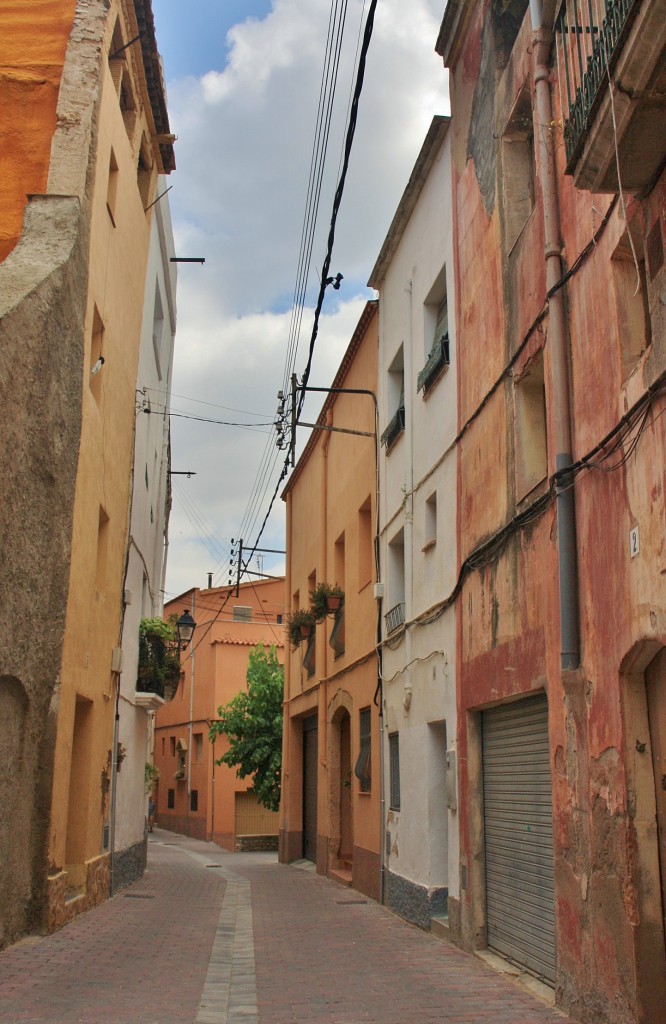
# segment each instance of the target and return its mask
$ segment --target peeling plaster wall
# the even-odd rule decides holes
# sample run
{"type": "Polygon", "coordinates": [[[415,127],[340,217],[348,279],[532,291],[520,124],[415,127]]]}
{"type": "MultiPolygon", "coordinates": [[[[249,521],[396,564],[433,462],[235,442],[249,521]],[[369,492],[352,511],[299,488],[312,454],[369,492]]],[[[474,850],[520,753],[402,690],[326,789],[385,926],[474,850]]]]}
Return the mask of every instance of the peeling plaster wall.
{"type": "MultiPolygon", "coordinates": [[[[50,63],[50,89],[38,90],[27,110],[32,130],[39,121],[45,147],[32,149],[32,157],[41,152],[41,169],[30,187],[47,191],[30,197],[24,212],[20,239],[0,267],[0,399],[4,413],[5,442],[0,453],[0,559],[3,566],[2,605],[13,626],[0,640],[1,750],[12,755],[1,759],[0,859],[4,868],[0,885],[0,947],[17,939],[23,932],[47,927],[47,849],[57,705],[53,703],[59,678],[68,590],[74,495],[79,451],[85,306],[87,293],[89,221],[88,162],[95,135],[99,46],[94,29],[106,12],[80,1],[72,26],[73,3],[42,4],[32,44],[49,43],[40,58],[50,63]],[[79,154],[79,175],[68,187],[52,189],[50,183],[65,167],[72,144],[79,154]],[[67,99],[76,93],[77,103],[71,108],[67,99]]],[[[16,33],[3,33],[2,60],[11,70],[16,33]]],[[[1,124],[2,135],[17,129],[19,104],[10,106],[14,121],[1,124]]],[[[3,17],[16,17],[19,28],[26,15],[16,3],[3,11],[3,17]]],[[[16,55],[14,68],[33,53],[33,45],[16,55]]],[[[15,182],[13,191],[28,191],[26,178],[15,182]]],[[[27,174],[34,163],[22,167],[27,174]]]]}
{"type": "MultiPolygon", "coordinates": [[[[480,714],[484,707],[542,687],[548,695],[553,805],[558,977],[556,1003],[581,1020],[618,1024],[634,1019],[655,1024],[663,1018],[666,975],[644,671],[666,638],[666,532],[663,516],[666,457],[663,395],[657,396],[634,451],[623,466],[621,449],[601,470],[580,474],[575,486],[582,664],[578,672],[561,672],[557,572],[557,521],[553,507],[510,541],[494,563],[467,578],[458,607],[458,663],[461,878],[460,902],[448,900],[453,935],[468,948],[486,945],[480,714]],[[631,558],[628,533],[639,528],[640,551],[631,558]]],[[[523,88],[533,92],[529,16],[502,41],[492,29],[497,6],[486,2],[469,13],[465,38],[457,39],[451,75],[454,186],[458,231],[458,335],[466,357],[460,368],[460,427],[483,400],[540,310],[545,296],[542,222],[537,153],[535,207],[509,250],[503,194],[502,134],[523,88]]],[[[615,263],[628,223],[640,259],[645,257],[648,232],[666,233],[665,176],[642,203],[627,197],[626,223],[618,205],[589,255],[565,287],[570,362],[574,460],[587,454],[666,371],[665,268],[658,269],[647,285],[652,342],[627,369],[626,349],[632,328],[622,316],[622,282],[615,263]]],[[[545,316],[512,370],[484,406],[459,446],[459,563],[520,508],[516,477],[514,386],[534,358],[543,351],[549,474],[555,471],[550,400],[549,318],[545,316]]],[[[540,129],[555,152],[565,268],[571,267],[599,227],[611,199],[576,190],[565,175],[555,75],[553,123],[540,129]]]]}

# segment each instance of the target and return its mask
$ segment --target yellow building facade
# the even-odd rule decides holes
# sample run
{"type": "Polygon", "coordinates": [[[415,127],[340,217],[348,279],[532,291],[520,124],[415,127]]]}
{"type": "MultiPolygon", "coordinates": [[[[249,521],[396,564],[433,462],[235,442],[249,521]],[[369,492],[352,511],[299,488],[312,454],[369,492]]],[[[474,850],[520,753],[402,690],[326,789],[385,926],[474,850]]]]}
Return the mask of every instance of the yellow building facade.
{"type": "Polygon", "coordinates": [[[377,609],[374,591],[377,578],[375,555],[377,496],[377,439],[374,395],[377,377],[377,302],[367,303],[313,431],[282,495],[287,503],[287,589],[291,616],[310,609],[312,595],[323,583],[340,589],[344,595],[341,606],[325,615],[301,641],[295,632],[285,662],[285,699],[279,857],[285,863],[304,857],[314,862],[318,871],[378,899],[381,895],[380,810],[382,786],[379,743],[381,703],[377,656],[377,609]]]}
{"type": "Polygon", "coordinates": [[[48,0],[38,5],[11,0],[0,9],[0,151],[2,160],[0,262],[0,395],[8,424],[8,452],[0,458],[0,487],[5,496],[0,521],[5,598],[11,593],[12,634],[0,647],[0,747],[3,751],[1,857],[7,868],[0,895],[0,947],[28,930],[53,929],[109,895],[110,796],[117,759],[113,741],[132,474],[136,379],[151,221],[158,175],[176,167],[150,0],[111,0],[109,4],[48,0]],[[27,565],[34,565],[34,583],[17,587],[27,565]]]}

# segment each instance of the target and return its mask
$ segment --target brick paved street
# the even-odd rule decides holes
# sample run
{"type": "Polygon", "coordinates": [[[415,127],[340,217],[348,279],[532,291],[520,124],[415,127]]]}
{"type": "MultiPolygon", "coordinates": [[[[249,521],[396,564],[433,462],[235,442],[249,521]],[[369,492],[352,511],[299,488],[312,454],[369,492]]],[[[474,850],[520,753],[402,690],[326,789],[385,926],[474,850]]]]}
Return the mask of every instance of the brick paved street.
{"type": "Polygon", "coordinates": [[[158,830],[150,837],[148,870],[140,881],[49,938],[30,938],[0,954],[0,1023],[45,1022],[52,1024],[319,1024],[417,1024],[434,1021],[461,1024],[566,1024],[568,1019],[474,957],[409,926],[383,908],[309,870],[278,865],[274,854],[231,855],[214,846],[158,830]]]}

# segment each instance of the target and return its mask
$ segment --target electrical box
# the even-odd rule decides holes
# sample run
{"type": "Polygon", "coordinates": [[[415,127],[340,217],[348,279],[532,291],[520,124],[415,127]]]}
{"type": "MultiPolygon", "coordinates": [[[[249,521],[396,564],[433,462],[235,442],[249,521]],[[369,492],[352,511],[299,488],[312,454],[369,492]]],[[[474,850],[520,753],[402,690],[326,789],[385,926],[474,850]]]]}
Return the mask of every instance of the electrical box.
{"type": "Polygon", "coordinates": [[[112,649],[111,671],[115,673],[122,673],[122,649],[119,647],[117,647],[112,649]]]}
{"type": "Polygon", "coordinates": [[[456,751],[452,749],[446,752],[446,800],[448,809],[453,810],[457,810],[457,777],[456,762],[457,760],[456,751]]]}
{"type": "Polygon", "coordinates": [[[374,599],[377,600],[383,599],[384,595],[384,583],[380,581],[374,584],[373,593],[374,599]]]}

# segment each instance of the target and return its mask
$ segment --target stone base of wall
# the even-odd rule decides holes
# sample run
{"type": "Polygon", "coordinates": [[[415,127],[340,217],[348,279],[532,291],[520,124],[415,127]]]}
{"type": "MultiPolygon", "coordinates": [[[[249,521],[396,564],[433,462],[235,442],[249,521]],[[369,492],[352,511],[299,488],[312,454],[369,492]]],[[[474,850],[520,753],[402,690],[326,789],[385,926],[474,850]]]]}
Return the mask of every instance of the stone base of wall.
{"type": "Polygon", "coordinates": [[[463,945],[461,919],[460,901],[449,896],[448,901],[449,935],[450,941],[455,944],[461,946],[463,945]]]}
{"type": "Polygon", "coordinates": [[[235,838],[235,852],[277,852],[278,848],[278,835],[237,835],[235,838]]]}
{"type": "Polygon", "coordinates": [[[278,848],[279,854],[278,858],[280,863],[289,863],[302,858],[303,838],[301,831],[293,832],[288,832],[284,830],[280,830],[278,848]]]}
{"type": "Polygon", "coordinates": [[[68,874],[65,870],[48,877],[48,904],[47,927],[48,933],[52,933],[67,924],[80,914],[102,903],[109,897],[110,877],[110,858],[109,853],[86,861],[86,880],[85,889],[68,896],[67,885],[68,874]]]}
{"type": "Polygon", "coordinates": [[[354,845],[353,851],[352,882],[353,888],[375,900],[379,900],[380,892],[380,858],[378,854],[354,845]]]}
{"type": "Polygon", "coordinates": [[[389,871],[386,876],[385,904],[397,914],[425,930],[429,930],[431,919],[434,914],[446,914],[448,903],[448,891],[446,887],[440,887],[429,889],[402,877],[389,871]]]}
{"type": "Polygon", "coordinates": [[[147,837],[133,845],[115,853],[113,861],[113,884],[112,889],[114,893],[126,887],[141,878],[145,870],[147,859],[147,837]]]}

